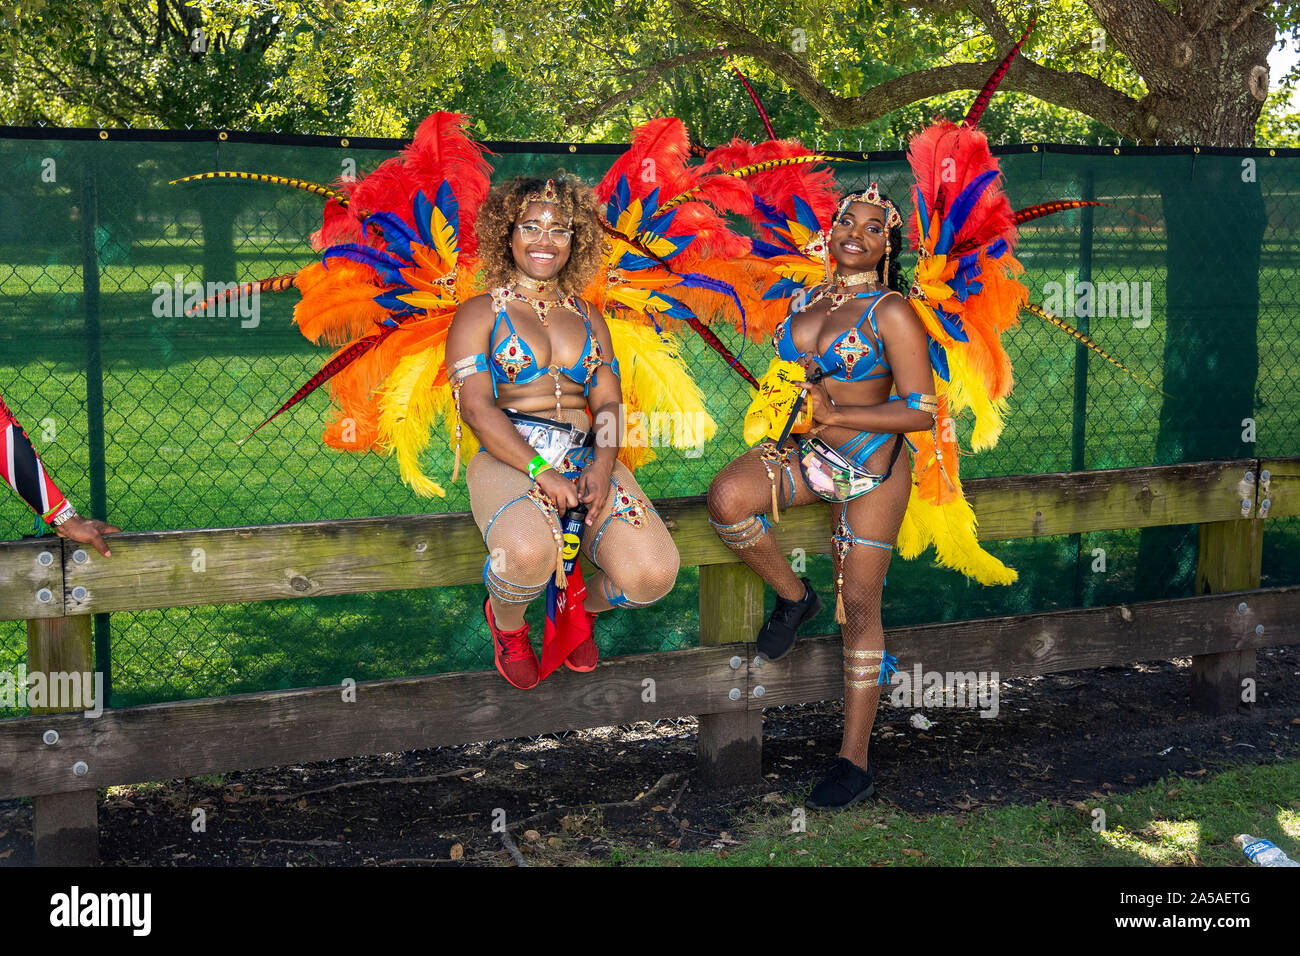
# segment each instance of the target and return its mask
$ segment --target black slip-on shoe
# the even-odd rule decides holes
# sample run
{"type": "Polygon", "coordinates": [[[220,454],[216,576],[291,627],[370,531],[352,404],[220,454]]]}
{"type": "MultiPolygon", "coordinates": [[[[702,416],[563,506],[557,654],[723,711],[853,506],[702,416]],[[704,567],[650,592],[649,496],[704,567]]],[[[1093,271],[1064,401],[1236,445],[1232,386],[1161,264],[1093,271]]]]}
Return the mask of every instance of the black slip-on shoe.
{"type": "Polygon", "coordinates": [[[812,587],[810,580],[806,577],[801,579],[805,587],[805,595],[800,601],[791,601],[777,596],[776,605],[771,615],[757,635],[756,642],[758,655],[768,662],[778,661],[789,653],[795,641],[797,628],[820,613],[823,607],[822,601],[812,587]]]}
{"type": "Polygon", "coordinates": [[[816,809],[839,809],[853,805],[875,795],[873,777],[869,767],[865,770],[843,757],[838,757],[829,772],[814,788],[805,802],[806,807],[816,809]]]}

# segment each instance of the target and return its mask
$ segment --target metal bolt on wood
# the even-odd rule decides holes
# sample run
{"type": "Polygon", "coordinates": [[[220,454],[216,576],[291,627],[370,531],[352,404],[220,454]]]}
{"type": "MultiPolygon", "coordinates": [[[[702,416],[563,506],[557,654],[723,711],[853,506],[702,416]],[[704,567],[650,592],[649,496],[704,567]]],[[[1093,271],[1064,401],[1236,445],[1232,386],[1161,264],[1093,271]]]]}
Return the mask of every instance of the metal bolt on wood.
{"type": "Polygon", "coordinates": [[[752,693],[754,697],[762,697],[765,693],[765,689],[763,685],[759,684],[754,687],[752,693]]]}
{"type": "Polygon", "coordinates": [[[58,742],[59,738],[59,735],[57,731],[53,729],[48,729],[43,733],[42,738],[43,742],[48,745],[52,745],[58,742]]]}
{"type": "Polygon", "coordinates": [[[1237,607],[1237,611],[1239,614],[1243,614],[1247,613],[1248,608],[1248,604],[1245,602],[1240,602],[1237,607]]]}
{"type": "Polygon", "coordinates": [[[38,556],[37,560],[40,565],[44,566],[48,566],[52,565],[54,559],[52,553],[47,551],[43,551],[38,556]]]}
{"type": "Polygon", "coordinates": [[[89,558],[87,552],[83,549],[78,548],[73,552],[73,561],[78,564],[84,564],[88,562],[89,558]]]}
{"type": "Polygon", "coordinates": [[[75,601],[84,601],[88,593],[86,587],[78,585],[72,589],[71,595],[75,601]]]}
{"type": "Polygon", "coordinates": [[[740,689],[733,687],[728,694],[729,699],[734,701],[740,699],[742,695],[740,689]]]}
{"type": "Polygon", "coordinates": [[[730,668],[734,670],[740,668],[743,663],[743,659],[738,656],[734,656],[730,659],[729,664],[730,668]]]}
{"type": "Polygon", "coordinates": [[[49,603],[53,597],[51,590],[47,588],[42,588],[37,591],[36,596],[37,601],[41,603],[49,603]]]}
{"type": "Polygon", "coordinates": [[[88,765],[85,761],[78,761],[72,766],[72,771],[75,776],[83,776],[87,774],[89,769],[88,765]]]}
{"type": "Polygon", "coordinates": [[[1267,518],[1269,510],[1271,506],[1271,498],[1265,498],[1261,503],[1258,515],[1261,518],[1267,518]]]}

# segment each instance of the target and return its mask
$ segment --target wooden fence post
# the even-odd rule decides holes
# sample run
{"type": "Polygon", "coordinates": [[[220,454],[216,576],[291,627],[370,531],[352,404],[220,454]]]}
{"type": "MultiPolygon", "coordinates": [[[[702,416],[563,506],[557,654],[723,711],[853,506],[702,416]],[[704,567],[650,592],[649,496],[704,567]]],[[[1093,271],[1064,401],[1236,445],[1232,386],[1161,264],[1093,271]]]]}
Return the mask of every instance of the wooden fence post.
{"type": "MultiPolygon", "coordinates": [[[[28,672],[30,681],[33,675],[41,675],[46,691],[45,701],[56,706],[31,707],[33,716],[89,709],[94,688],[94,666],[91,615],[28,620],[28,672]],[[74,685],[81,690],[73,699],[54,699],[49,695],[54,687],[70,688],[73,684],[54,679],[55,674],[92,675],[89,689],[80,680],[74,685]]],[[[36,864],[43,866],[90,866],[98,863],[97,790],[83,789],[33,797],[33,832],[36,864]]],[[[74,767],[77,758],[71,753],[68,758],[68,779],[70,783],[76,779],[74,767]]],[[[49,746],[60,746],[56,741],[49,746]]]]}
{"type": "MultiPolygon", "coordinates": [[[[1202,594],[1256,589],[1260,587],[1262,559],[1262,519],[1253,518],[1199,524],[1199,550],[1196,577],[1196,592],[1202,594]]],[[[1256,651],[1252,649],[1192,656],[1191,699],[1194,710],[1211,715],[1251,712],[1250,704],[1243,700],[1243,683],[1248,678],[1253,682],[1256,671],[1256,651]]]]}
{"type": "MultiPolygon", "coordinates": [[[[753,651],[753,641],[763,621],[764,581],[746,565],[740,562],[701,566],[699,572],[700,646],[711,646],[741,642],[748,642],[736,649],[741,663],[735,670],[735,687],[744,699],[750,692],[748,655],[753,651]]],[[[704,789],[715,789],[761,781],[762,711],[745,709],[722,714],[698,714],[698,779],[704,789]]]]}

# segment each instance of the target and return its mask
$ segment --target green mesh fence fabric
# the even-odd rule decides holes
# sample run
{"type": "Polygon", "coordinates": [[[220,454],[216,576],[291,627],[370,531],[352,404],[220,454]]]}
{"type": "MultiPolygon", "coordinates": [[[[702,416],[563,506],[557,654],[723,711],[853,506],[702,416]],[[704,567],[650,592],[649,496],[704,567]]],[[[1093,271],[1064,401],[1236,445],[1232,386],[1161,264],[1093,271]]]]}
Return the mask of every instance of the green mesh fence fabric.
{"type": "MultiPolygon", "coordinates": [[[[235,443],[316,371],[329,352],[304,340],[290,321],[297,292],[263,295],[256,310],[187,318],[171,308],[176,283],[240,282],[294,271],[316,258],[306,238],[320,223],[320,198],[269,184],[214,181],[169,187],[173,178],[216,169],[267,172],[327,183],[347,172],[368,172],[404,144],[369,141],[218,141],[214,133],[35,139],[31,130],[0,135],[0,280],[0,393],[22,421],[67,495],[86,512],[96,504],[98,472],[107,517],[127,530],[194,528],[469,509],[463,482],[444,499],[420,499],[402,484],[390,458],[338,453],[319,443],[329,404],[324,389],[239,447],[235,443]]],[[[1300,156],[1021,146],[998,149],[1013,207],[1060,198],[1096,198],[1109,206],[1057,215],[1024,228],[1018,252],[1032,295],[1170,396],[1145,388],[1027,312],[1005,339],[1016,372],[1007,425],[997,448],[963,460],[963,477],[1135,466],[1214,458],[1300,454],[1300,427],[1292,411],[1300,397],[1300,299],[1294,266],[1300,225],[1300,156]]],[[[453,588],[114,614],[100,633],[111,640],[114,705],[492,666],[479,588],[453,588]]],[[[989,548],[1021,572],[1017,586],[985,588],[922,560],[893,562],[885,597],[886,626],[1188,595],[1196,559],[1196,528],[1190,526],[992,543],[989,548]]],[[[739,425],[749,398],[743,382],[700,342],[687,337],[686,354],[707,388],[721,434],[698,459],[667,451],[637,475],[653,497],[702,494],[716,471],[742,449],[739,425]]],[[[697,641],[697,571],[684,568],[672,595],[651,609],[607,615],[600,632],[606,655],[683,647],[697,641]]],[[[497,177],[565,168],[593,183],[608,168],[617,148],[500,144],[497,177]]],[[[1268,523],[1263,564],[1266,586],[1300,581],[1300,524],[1286,519],[1268,523]]],[[[909,172],[900,153],[835,168],[844,188],[875,180],[907,209],[909,172]]],[[[10,540],[34,532],[33,516],[12,495],[0,507],[0,533],[10,540]]],[[[0,622],[0,668],[14,669],[25,657],[25,627],[0,622]]],[[[429,474],[447,475],[451,451],[438,433],[425,460],[429,474]]],[[[824,591],[831,588],[830,557],[808,556],[807,572],[824,591]]],[[[742,360],[761,371],[768,350],[748,344],[742,360]]],[[[835,631],[829,610],[809,633],[835,631]]]]}

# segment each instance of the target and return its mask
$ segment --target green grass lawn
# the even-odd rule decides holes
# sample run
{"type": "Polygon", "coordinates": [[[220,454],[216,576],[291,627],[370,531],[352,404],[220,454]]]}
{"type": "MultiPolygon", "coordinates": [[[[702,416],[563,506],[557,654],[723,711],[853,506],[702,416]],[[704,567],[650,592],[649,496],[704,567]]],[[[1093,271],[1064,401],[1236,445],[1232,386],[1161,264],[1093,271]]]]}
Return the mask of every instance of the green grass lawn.
{"type": "MultiPolygon", "coordinates": [[[[892,810],[870,801],[838,812],[801,810],[805,792],[780,795],[776,803],[755,803],[731,835],[739,844],[688,853],[613,845],[610,863],[641,866],[1153,866],[1252,866],[1232,838],[1240,832],[1271,840],[1293,859],[1300,859],[1300,759],[1262,765],[1245,765],[1200,779],[1174,776],[1132,792],[1099,799],[1081,789],[1076,799],[1064,804],[1041,801],[1033,805],[975,809],[965,813],[921,815],[892,810]]],[[[546,861],[546,847],[535,844],[534,864],[546,861]]]]}

